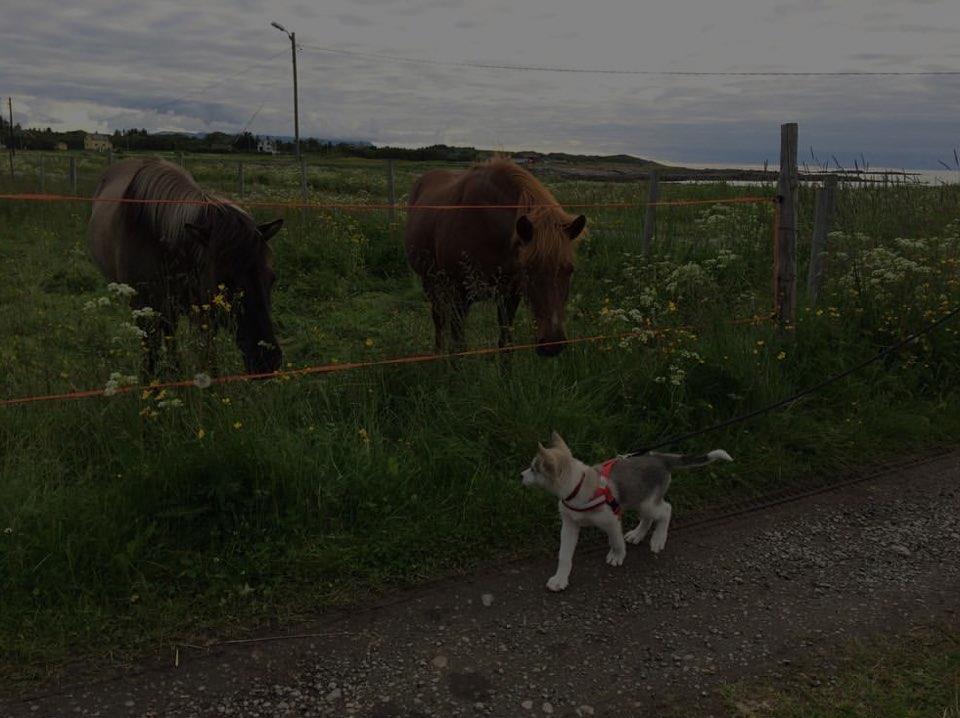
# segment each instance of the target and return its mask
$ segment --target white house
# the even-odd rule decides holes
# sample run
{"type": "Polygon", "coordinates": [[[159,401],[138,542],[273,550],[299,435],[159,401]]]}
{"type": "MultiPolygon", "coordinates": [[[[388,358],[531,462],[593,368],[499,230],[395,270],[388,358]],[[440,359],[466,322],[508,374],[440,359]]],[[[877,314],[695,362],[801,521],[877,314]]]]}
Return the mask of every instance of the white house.
{"type": "Polygon", "coordinates": [[[259,138],[257,146],[257,151],[263,153],[276,154],[276,148],[273,140],[269,138],[259,138]]]}

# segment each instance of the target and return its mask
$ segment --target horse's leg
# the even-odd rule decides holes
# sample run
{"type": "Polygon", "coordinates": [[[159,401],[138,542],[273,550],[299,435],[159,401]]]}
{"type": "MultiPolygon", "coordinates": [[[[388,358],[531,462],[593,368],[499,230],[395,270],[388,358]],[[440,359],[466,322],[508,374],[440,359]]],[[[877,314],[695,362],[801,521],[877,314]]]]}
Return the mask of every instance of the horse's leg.
{"type": "Polygon", "coordinates": [[[219,373],[219,365],[215,342],[218,329],[217,323],[207,325],[206,328],[200,328],[200,350],[202,366],[208,372],[210,376],[217,376],[219,373]]]}
{"type": "Polygon", "coordinates": [[[178,375],[181,371],[180,358],[180,352],[177,342],[177,322],[180,316],[175,308],[167,304],[155,322],[155,328],[160,337],[158,344],[162,344],[167,358],[167,363],[178,375]]]}
{"type": "Polygon", "coordinates": [[[434,350],[435,354],[443,354],[444,340],[444,332],[446,328],[449,312],[450,299],[444,283],[436,275],[428,274],[422,277],[423,286],[425,295],[430,303],[431,315],[433,321],[435,333],[434,350]]]}
{"type": "Polygon", "coordinates": [[[147,333],[144,340],[145,352],[142,362],[142,373],[145,379],[150,380],[156,377],[157,367],[162,340],[163,330],[154,323],[140,328],[147,333]]]}
{"type": "Polygon", "coordinates": [[[431,312],[434,325],[435,334],[434,351],[437,355],[443,353],[443,335],[445,327],[447,311],[445,307],[438,301],[433,301],[431,304],[431,312]]]}
{"type": "Polygon", "coordinates": [[[175,308],[168,308],[162,315],[160,319],[160,329],[162,333],[165,352],[168,358],[169,363],[178,375],[182,372],[182,366],[176,333],[179,315],[175,308]]]}
{"type": "Polygon", "coordinates": [[[451,305],[451,314],[450,318],[451,330],[451,352],[461,352],[464,347],[465,321],[470,307],[470,302],[467,297],[460,295],[455,298],[451,305]]]}
{"type": "Polygon", "coordinates": [[[498,295],[497,305],[498,311],[498,319],[500,332],[498,346],[502,348],[508,345],[512,342],[512,329],[516,314],[520,301],[520,295],[513,293],[502,295],[498,295]]]}
{"type": "MultiPolygon", "coordinates": [[[[154,316],[139,316],[134,323],[145,335],[142,341],[143,355],[141,365],[141,371],[145,378],[152,379],[156,376],[160,353],[162,347],[165,328],[162,321],[162,315],[158,313],[154,316]]],[[[135,310],[142,310],[148,308],[153,309],[159,305],[148,292],[141,292],[131,303],[131,308],[135,310]]]]}

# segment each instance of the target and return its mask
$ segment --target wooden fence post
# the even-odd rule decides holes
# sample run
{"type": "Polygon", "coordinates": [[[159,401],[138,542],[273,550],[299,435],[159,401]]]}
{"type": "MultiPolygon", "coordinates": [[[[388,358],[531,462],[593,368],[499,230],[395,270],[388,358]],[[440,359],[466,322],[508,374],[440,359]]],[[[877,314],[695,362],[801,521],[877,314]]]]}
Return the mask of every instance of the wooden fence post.
{"type": "Polygon", "coordinates": [[[811,243],[811,249],[808,280],[808,295],[811,305],[815,305],[818,301],[824,273],[823,264],[830,224],[836,186],[836,177],[830,176],[825,181],[823,186],[817,190],[816,197],[815,222],[811,243]]]}
{"type": "Polygon", "coordinates": [[[177,152],[177,160],[178,164],[182,167],[184,167],[184,156],[182,151],[177,152]]]}
{"type": "Polygon", "coordinates": [[[106,158],[107,164],[108,166],[113,164],[113,150],[111,149],[107,149],[106,158]]]}
{"type": "Polygon", "coordinates": [[[303,204],[307,204],[307,191],[306,170],[304,156],[301,153],[299,160],[300,182],[300,190],[301,200],[303,204]]]}
{"type": "Polygon", "coordinates": [[[780,171],[778,184],[779,220],[777,230],[774,265],[775,299],[775,314],[777,323],[781,331],[795,323],[796,309],[797,209],[798,174],[797,165],[798,126],[795,122],[781,125],[780,171]]]}
{"type": "Polygon", "coordinates": [[[76,157],[72,156],[69,159],[69,168],[68,172],[71,194],[76,195],[78,191],[77,162],[76,164],[76,157]]]}
{"type": "Polygon", "coordinates": [[[392,159],[387,159],[387,188],[389,208],[388,213],[388,217],[390,222],[396,221],[396,207],[395,186],[394,163],[392,159]]]}
{"type": "Polygon", "coordinates": [[[244,163],[241,161],[237,161],[237,172],[238,194],[241,201],[245,195],[245,180],[244,163]]]}
{"type": "Polygon", "coordinates": [[[656,204],[659,200],[659,180],[657,170],[651,170],[649,174],[649,181],[647,203],[643,228],[642,245],[643,254],[646,256],[650,254],[652,242],[655,234],[656,224],[656,204]]]}

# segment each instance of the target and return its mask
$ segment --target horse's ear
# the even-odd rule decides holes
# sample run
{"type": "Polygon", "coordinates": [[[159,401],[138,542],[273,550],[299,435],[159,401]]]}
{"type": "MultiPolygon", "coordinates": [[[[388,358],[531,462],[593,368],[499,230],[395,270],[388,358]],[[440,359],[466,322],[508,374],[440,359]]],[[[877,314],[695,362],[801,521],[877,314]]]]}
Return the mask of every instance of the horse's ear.
{"type": "Polygon", "coordinates": [[[517,219],[516,226],[516,233],[521,241],[521,244],[527,244],[533,240],[534,236],[534,227],[532,223],[526,215],[522,215],[517,219]]]}
{"type": "Polygon", "coordinates": [[[268,223],[262,224],[257,226],[257,229],[261,237],[264,241],[269,241],[282,227],[284,220],[281,218],[268,223]]]}
{"type": "Polygon", "coordinates": [[[196,225],[187,222],[184,226],[187,236],[197,244],[205,247],[209,242],[210,236],[208,230],[196,225]]]}
{"type": "Polygon", "coordinates": [[[583,231],[587,221],[585,215],[580,215],[563,229],[570,240],[576,239],[583,231]]]}

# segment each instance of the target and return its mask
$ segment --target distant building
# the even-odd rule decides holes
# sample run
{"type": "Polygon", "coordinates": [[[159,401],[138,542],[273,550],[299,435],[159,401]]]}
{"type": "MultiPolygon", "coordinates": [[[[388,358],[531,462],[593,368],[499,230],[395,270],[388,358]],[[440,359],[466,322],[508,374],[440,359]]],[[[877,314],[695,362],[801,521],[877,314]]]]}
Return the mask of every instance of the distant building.
{"type": "Polygon", "coordinates": [[[105,134],[91,133],[84,136],[84,149],[100,152],[108,151],[112,149],[112,145],[110,137],[105,134]]]}
{"type": "Polygon", "coordinates": [[[269,138],[259,138],[257,144],[257,151],[263,153],[276,154],[276,149],[275,144],[273,140],[269,138]]]}
{"type": "Polygon", "coordinates": [[[58,151],[67,151],[68,147],[66,143],[61,141],[56,143],[55,148],[58,151]]]}
{"type": "Polygon", "coordinates": [[[539,160],[540,156],[536,153],[532,152],[518,152],[513,155],[513,159],[516,164],[523,165],[529,165],[536,164],[539,160]]]}

